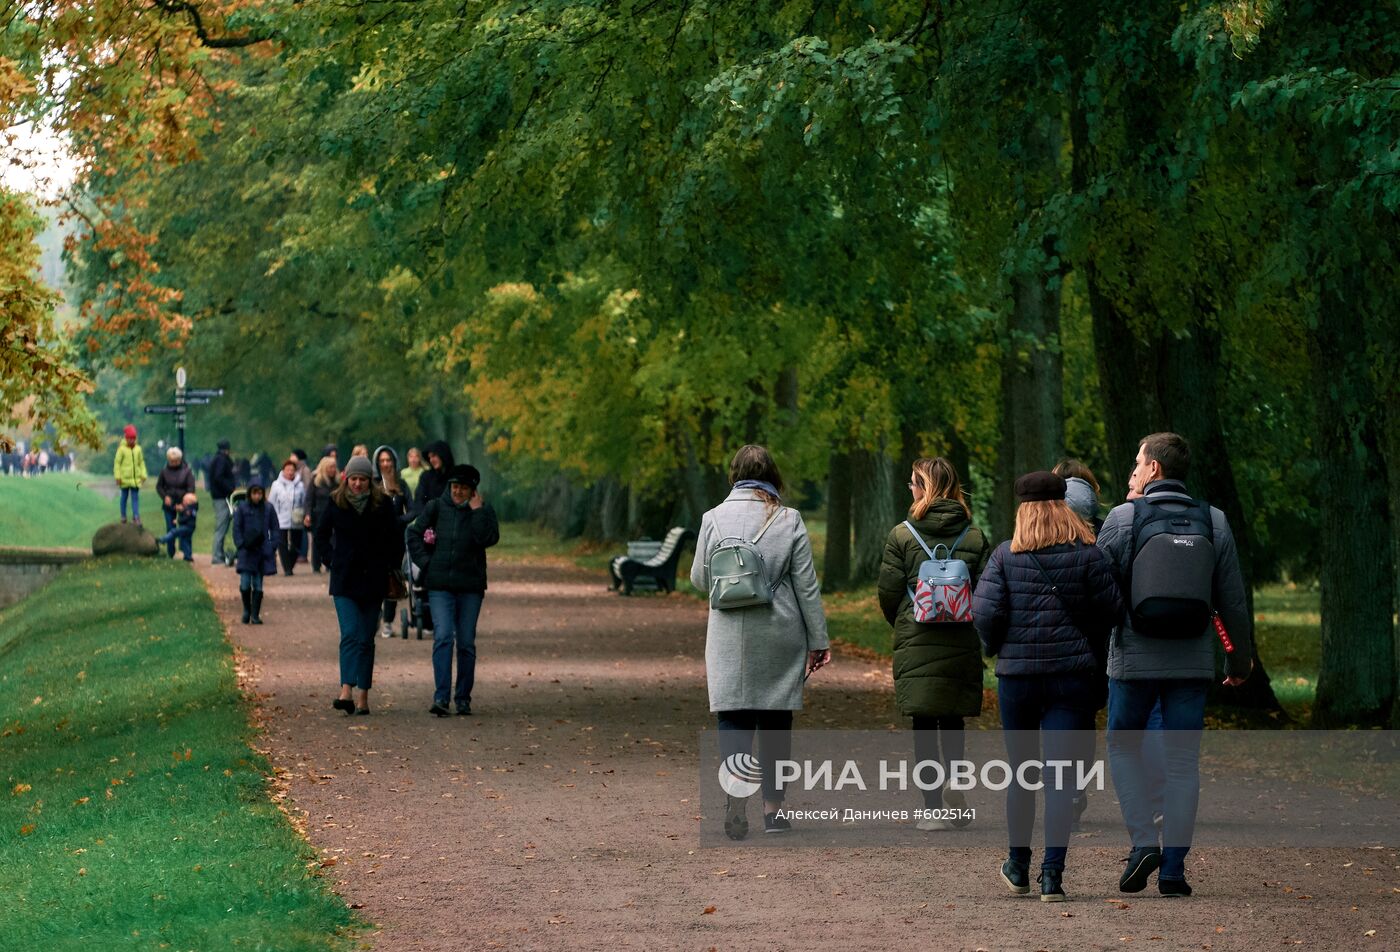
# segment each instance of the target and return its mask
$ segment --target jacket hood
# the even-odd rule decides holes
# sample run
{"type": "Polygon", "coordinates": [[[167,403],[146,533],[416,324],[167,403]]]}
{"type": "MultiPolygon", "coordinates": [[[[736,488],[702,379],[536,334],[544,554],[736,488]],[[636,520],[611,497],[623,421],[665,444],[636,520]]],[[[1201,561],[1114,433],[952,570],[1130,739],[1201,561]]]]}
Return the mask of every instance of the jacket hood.
{"type": "Polygon", "coordinates": [[[909,521],[922,532],[932,534],[957,533],[969,524],[970,520],[960,504],[950,499],[940,499],[934,501],[923,517],[916,520],[910,517],[909,521]]]}
{"type": "Polygon", "coordinates": [[[252,476],[248,481],[246,487],[248,491],[255,489],[266,491],[263,484],[262,479],[258,476],[252,476]]]}
{"type": "Polygon", "coordinates": [[[371,460],[374,465],[375,473],[375,479],[379,478],[377,462],[379,456],[382,451],[388,451],[394,462],[394,466],[396,473],[400,468],[400,458],[394,449],[390,446],[386,444],[376,447],[371,456],[371,460]]]}
{"type": "Polygon", "coordinates": [[[449,445],[444,441],[439,440],[428,443],[423,449],[423,455],[425,466],[430,466],[427,461],[428,454],[433,453],[441,457],[444,470],[450,470],[455,464],[455,459],[449,445]]]}

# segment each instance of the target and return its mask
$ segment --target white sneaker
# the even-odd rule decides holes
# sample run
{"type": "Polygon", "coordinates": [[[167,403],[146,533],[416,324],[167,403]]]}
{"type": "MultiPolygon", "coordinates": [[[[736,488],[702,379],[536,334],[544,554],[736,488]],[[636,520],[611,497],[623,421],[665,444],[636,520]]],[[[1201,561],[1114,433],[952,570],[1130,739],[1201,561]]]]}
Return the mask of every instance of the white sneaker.
{"type": "Polygon", "coordinates": [[[393,637],[394,633],[393,627],[391,623],[383,623],[381,630],[381,637],[387,639],[393,637]]]}
{"type": "Polygon", "coordinates": [[[946,820],[939,818],[926,818],[918,821],[916,825],[916,829],[927,832],[946,831],[952,830],[953,826],[946,820]]]}

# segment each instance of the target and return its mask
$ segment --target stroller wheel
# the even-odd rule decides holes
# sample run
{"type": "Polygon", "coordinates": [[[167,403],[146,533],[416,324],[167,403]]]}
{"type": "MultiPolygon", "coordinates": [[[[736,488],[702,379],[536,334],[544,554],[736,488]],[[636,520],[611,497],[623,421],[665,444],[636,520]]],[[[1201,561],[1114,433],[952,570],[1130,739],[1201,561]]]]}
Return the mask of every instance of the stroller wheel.
{"type": "Polygon", "coordinates": [[[405,608],[400,610],[400,630],[401,638],[405,640],[408,638],[409,628],[409,610],[405,608]]]}

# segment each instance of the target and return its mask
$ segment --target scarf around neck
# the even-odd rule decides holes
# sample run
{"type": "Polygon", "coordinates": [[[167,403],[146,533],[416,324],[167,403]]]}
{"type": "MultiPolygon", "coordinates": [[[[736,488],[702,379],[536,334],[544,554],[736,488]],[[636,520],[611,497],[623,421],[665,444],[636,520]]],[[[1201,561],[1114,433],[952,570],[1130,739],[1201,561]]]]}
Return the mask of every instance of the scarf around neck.
{"type": "Polygon", "coordinates": [[[770,483],[765,481],[759,480],[746,479],[737,481],[733,484],[733,488],[737,489],[760,490],[770,495],[781,502],[781,496],[777,489],[770,483]]]}
{"type": "Polygon", "coordinates": [[[347,498],[350,504],[358,514],[363,514],[368,503],[371,497],[371,493],[367,492],[362,494],[347,493],[347,498]]]}

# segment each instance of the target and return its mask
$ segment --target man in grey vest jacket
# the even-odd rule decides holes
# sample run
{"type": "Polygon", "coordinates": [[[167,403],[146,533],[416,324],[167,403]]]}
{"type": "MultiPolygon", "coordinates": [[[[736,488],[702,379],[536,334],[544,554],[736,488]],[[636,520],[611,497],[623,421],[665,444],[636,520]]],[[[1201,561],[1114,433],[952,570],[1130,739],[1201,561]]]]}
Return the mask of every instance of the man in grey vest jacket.
{"type": "MultiPolygon", "coordinates": [[[[1198,635],[1176,638],[1149,637],[1133,630],[1128,617],[1111,638],[1108,665],[1109,680],[1108,750],[1113,779],[1133,847],[1119,887],[1124,892],[1144,890],[1151,873],[1159,868],[1158,889],[1164,896],[1189,896],[1192,891],[1185,878],[1185,859],[1190,847],[1199,797],[1199,747],[1208,687],[1215,674],[1216,629],[1209,622],[1198,635]],[[1154,826],[1143,751],[1143,733],[1154,707],[1160,703],[1165,753],[1163,849],[1154,826]]],[[[1216,561],[1212,581],[1211,604],[1223,622],[1235,648],[1228,654],[1225,685],[1241,685],[1252,671],[1252,626],[1237,550],[1228,521],[1219,509],[1210,507],[1216,561]]],[[[1167,510],[1185,510],[1193,504],[1183,485],[1189,472],[1190,452],[1187,441],[1175,433],[1156,433],[1142,439],[1129,483],[1129,498],[1156,497],[1167,510]]],[[[1098,537],[1098,544],[1110,558],[1121,580],[1127,577],[1133,555],[1134,505],[1130,502],[1112,509],[1098,537]]]]}

